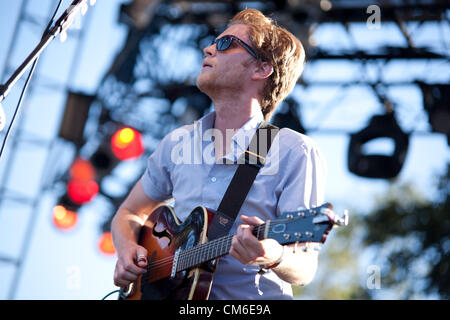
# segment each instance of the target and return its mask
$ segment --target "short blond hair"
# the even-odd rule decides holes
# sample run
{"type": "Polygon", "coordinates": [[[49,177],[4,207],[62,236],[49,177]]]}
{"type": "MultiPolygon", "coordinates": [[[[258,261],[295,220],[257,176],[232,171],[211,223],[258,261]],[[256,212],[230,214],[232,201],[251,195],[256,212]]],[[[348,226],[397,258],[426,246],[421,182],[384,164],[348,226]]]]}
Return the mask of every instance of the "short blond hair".
{"type": "Polygon", "coordinates": [[[296,83],[303,71],[305,63],[305,52],[302,44],[298,38],[284,28],[279,26],[273,19],[267,17],[258,10],[254,9],[246,9],[235,15],[230,22],[229,26],[236,24],[243,24],[249,26],[249,32],[250,44],[262,60],[270,63],[273,67],[273,73],[268,79],[262,93],[261,109],[266,120],[269,120],[275,109],[286,97],[294,88],[296,83]]]}

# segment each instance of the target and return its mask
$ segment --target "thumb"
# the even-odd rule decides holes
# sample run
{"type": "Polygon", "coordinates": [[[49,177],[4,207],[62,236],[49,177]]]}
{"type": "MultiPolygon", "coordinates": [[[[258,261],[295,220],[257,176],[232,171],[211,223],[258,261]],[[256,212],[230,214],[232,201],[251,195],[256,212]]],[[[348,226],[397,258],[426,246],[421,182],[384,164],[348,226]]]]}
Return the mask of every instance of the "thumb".
{"type": "Polygon", "coordinates": [[[147,251],[144,247],[140,246],[138,246],[136,250],[136,257],[137,265],[141,267],[145,267],[147,264],[147,256],[148,252],[147,251]]]}

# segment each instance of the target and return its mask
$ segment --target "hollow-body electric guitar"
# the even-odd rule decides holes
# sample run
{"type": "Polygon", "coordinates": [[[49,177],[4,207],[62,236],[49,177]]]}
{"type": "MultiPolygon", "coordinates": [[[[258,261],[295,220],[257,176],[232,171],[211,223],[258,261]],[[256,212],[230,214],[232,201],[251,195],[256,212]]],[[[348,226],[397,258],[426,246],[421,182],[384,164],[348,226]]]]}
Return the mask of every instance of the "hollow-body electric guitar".
{"type": "MultiPolygon", "coordinates": [[[[214,272],[217,262],[217,258],[227,255],[231,247],[232,234],[207,242],[207,230],[215,212],[202,206],[195,208],[182,224],[178,219],[172,207],[163,205],[154,210],[140,230],[138,243],[147,249],[147,271],[126,288],[120,290],[119,299],[133,300],[144,299],[160,300],[164,299],[183,300],[204,300],[208,299],[214,272]]],[[[298,242],[317,242],[324,243],[329,232],[334,226],[345,225],[349,222],[346,212],[343,217],[338,216],[333,212],[331,204],[326,203],[321,206],[311,209],[285,213],[275,220],[269,220],[262,224],[253,228],[253,234],[260,240],[268,238],[276,239],[281,245],[298,242]]]]}

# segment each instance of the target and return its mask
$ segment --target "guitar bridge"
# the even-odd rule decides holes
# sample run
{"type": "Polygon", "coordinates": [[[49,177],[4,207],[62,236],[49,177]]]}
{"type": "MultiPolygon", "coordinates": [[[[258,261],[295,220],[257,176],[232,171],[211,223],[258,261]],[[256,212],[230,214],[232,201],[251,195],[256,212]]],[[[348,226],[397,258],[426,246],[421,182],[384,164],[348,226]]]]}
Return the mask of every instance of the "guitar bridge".
{"type": "Polygon", "coordinates": [[[171,273],[170,277],[173,278],[174,278],[177,272],[178,259],[181,252],[181,248],[177,250],[176,250],[173,261],[171,273]]]}

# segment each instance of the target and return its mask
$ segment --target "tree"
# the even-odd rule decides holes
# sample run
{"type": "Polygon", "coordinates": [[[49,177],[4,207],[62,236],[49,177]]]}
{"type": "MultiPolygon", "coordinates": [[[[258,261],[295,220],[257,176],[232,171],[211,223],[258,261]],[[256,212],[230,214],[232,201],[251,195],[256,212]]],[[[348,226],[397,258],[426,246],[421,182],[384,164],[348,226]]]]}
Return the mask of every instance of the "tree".
{"type": "Polygon", "coordinates": [[[439,298],[446,299],[450,298],[450,221],[449,217],[450,209],[450,186],[449,182],[450,164],[446,173],[439,179],[438,188],[438,195],[434,201],[426,201],[409,185],[398,186],[392,185],[381,206],[364,218],[364,223],[366,232],[363,238],[368,250],[374,250],[376,263],[380,266],[383,287],[389,289],[397,299],[431,298],[439,298]]]}

